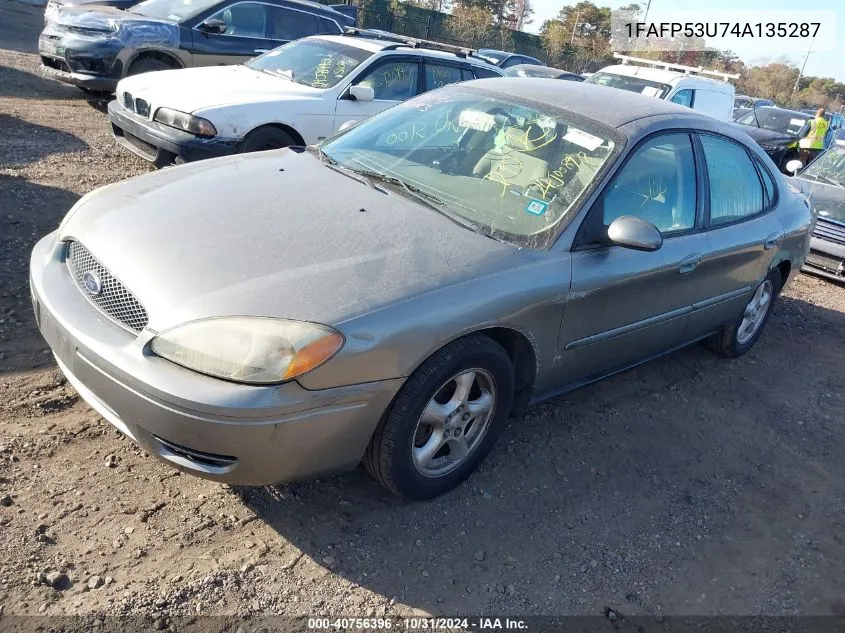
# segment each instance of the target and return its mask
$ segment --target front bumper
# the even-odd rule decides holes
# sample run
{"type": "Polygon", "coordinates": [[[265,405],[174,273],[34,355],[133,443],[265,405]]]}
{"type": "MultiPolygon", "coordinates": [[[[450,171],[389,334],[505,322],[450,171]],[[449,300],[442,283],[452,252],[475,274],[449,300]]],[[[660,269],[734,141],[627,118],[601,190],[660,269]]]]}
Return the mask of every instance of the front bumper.
{"type": "Polygon", "coordinates": [[[39,40],[39,53],[42,63],[40,67],[42,74],[62,82],[90,90],[113,93],[122,75],[122,65],[117,59],[118,51],[109,45],[92,43],[88,48],[81,49],[68,45],[59,36],[42,34],[39,40]]]}
{"type": "Polygon", "coordinates": [[[845,283],[845,245],[839,244],[814,237],[811,237],[810,251],[801,270],[845,283]]]}
{"type": "Polygon", "coordinates": [[[309,392],[295,382],[265,387],[240,385],[199,375],[150,354],[147,344],[156,333],[145,329],[138,337],[117,325],[90,303],[72,279],[64,260],[65,248],[52,233],[37,243],[30,258],[30,278],[34,313],[38,327],[56,357],[59,367],[89,405],[119,430],[162,461],[194,475],[237,485],[258,485],[302,479],[356,467],[377,424],[401,384],[399,379],[309,392]]]}
{"type": "Polygon", "coordinates": [[[138,116],[126,109],[115,99],[108,104],[108,114],[115,140],[128,150],[159,167],[173,163],[179,163],[229,155],[236,152],[239,139],[202,138],[194,135],[138,116]]]}

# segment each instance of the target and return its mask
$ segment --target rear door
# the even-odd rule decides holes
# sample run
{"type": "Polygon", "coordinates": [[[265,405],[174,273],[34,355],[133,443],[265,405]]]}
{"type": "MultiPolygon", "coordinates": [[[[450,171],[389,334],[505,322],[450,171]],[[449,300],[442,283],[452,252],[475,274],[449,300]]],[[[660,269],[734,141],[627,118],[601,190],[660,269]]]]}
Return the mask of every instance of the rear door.
{"type": "Polygon", "coordinates": [[[707,255],[699,266],[698,277],[706,289],[708,298],[696,306],[689,323],[688,332],[691,337],[704,335],[737,318],[759,282],[767,272],[783,234],[783,226],[774,211],[777,200],[777,191],[773,176],[763,164],[742,145],[728,138],[708,133],[700,133],[698,137],[700,154],[705,165],[705,221],[709,246],[707,255]]]}
{"type": "Polygon", "coordinates": [[[424,73],[423,74],[423,84],[422,91],[424,92],[462,81],[467,78],[468,67],[460,64],[461,63],[438,59],[429,59],[423,58],[424,73]]]}
{"type": "Polygon", "coordinates": [[[206,17],[202,22],[194,27],[192,36],[193,48],[193,66],[201,66],[238,64],[273,48],[277,44],[270,38],[271,10],[277,8],[263,3],[246,1],[221,3],[219,10],[206,17]],[[204,30],[202,23],[213,19],[222,21],[226,26],[224,33],[211,33],[204,30]]]}
{"type": "Polygon", "coordinates": [[[559,381],[562,386],[573,386],[678,346],[683,342],[686,323],[693,304],[701,299],[697,264],[707,256],[708,240],[703,228],[703,206],[699,192],[701,188],[691,136],[685,132],[670,132],[652,136],[636,148],[588,214],[581,228],[572,257],[572,285],[563,320],[559,342],[559,381]],[[607,228],[614,219],[624,215],[634,215],[653,223],[665,238],[658,251],[645,252],[614,245],[607,240],[607,228]]]}

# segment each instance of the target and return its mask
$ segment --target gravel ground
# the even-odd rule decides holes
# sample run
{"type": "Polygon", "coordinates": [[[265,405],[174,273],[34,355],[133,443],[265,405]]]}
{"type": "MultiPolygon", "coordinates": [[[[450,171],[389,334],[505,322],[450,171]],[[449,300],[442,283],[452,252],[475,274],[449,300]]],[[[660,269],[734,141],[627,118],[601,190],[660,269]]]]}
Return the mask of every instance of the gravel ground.
{"type": "Polygon", "coordinates": [[[455,492],[429,503],[405,503],[386,494],[361,471],[300,484],[252,489],[232,488],[183,475],[151,459],[87,407],[60,375],[32,321],[27,284],[27,256],[37,238],[52,230],[77,197],[99,186],[149,171],[147,165],[118,148],[112,141],[101,101],[88,102],[82,92],[38,76],[35,50],[40,13],[10,0],[0,0],[0,614],[141,614],[162,629],[181,615],[216,614],[251,618],[260,614],[400,615],[414,613],[576,614],[618,617],[641,615],[845,615],[845,462],[842,458],[845,411],[845,288],[802,274],[782,298],[758,347],[742,359],[726,362],[697,346],[531,410],[512,424],[479,472],[455,492]]]}

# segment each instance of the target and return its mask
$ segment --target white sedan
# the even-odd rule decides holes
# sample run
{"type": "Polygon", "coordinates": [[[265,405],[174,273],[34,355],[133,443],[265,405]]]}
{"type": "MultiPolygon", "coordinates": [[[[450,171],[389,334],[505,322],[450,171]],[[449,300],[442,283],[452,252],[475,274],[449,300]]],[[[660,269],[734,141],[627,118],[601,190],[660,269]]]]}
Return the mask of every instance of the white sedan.
{"type": "Polygon", "coordinates": [[[432,43],[366,37],[366,32],[339,36],[315,36],[298,40],[268,52],[241,65],[196,68],[149,73],[126,78],[117,84],[116,97],[107,108],[115,137],[121,145],[158,166],[242,152],[248,152],[315,143],[334,133],[343,123],[361,120],[425,91],[469,79],[501,76],[501,70],[458,49],[437,50],[432,43]]]}

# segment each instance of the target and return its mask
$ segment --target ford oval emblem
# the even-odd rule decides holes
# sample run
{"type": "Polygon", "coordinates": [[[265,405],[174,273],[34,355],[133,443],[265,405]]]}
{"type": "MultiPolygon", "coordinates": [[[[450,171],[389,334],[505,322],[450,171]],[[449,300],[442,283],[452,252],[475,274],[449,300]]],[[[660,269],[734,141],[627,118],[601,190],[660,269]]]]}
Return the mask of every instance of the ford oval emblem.
{"type": "Polygon", "coordinates": [[[82,280],[85,287],[89,294],[96,297],[102,293],[102,284],[100,278],[93,271],[87,271],[83,274],[83,278],[82,280]]]}

